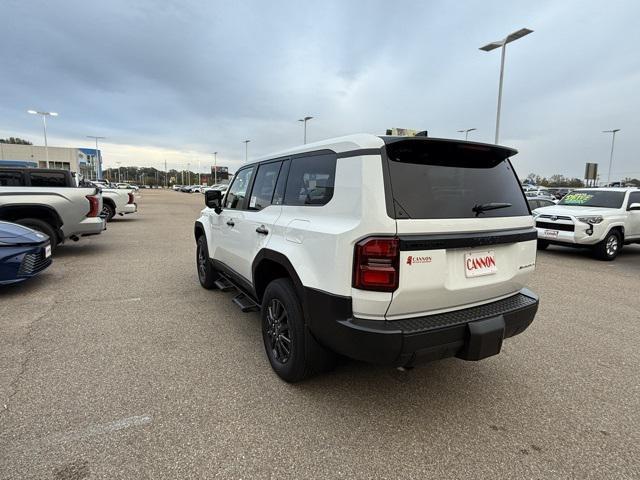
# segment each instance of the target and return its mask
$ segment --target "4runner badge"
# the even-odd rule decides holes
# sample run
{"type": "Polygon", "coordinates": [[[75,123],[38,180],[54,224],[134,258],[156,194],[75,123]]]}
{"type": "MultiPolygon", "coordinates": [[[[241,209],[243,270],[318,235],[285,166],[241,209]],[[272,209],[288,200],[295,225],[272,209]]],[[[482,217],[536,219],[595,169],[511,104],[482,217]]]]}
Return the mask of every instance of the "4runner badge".
{"type": "Polygon", "coordinates": [[[431,263],[432,261],[432,257],[428,256],[413,256],[409,255],[406,262],[409,266],[415,263],[431,263]]]}

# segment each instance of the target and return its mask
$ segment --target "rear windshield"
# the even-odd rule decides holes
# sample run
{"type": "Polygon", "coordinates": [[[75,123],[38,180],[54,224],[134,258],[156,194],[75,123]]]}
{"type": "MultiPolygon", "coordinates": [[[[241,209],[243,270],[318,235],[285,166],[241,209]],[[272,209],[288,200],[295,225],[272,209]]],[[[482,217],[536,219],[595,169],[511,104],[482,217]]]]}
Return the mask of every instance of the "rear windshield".
{"type": "Polygon", "coordinates": [[[392,193],[395,218],[435,219],[454,218],[475,218],[525,216],[530,214],[521,186],[506,156],[510,151],[504,149],[446,142],[433,142],[421,140],[404,140],[388,144],[386,148],[388,159],[390,185],[392,193]]]}
{"type": "Polygon", "coordinates": [[[595,191],[586,190],[582,191],[574,191],[565,195],[558,205],[582,206],[590,207],[621,208],[625,197],[625,192],[605,191],[595,191]]]}

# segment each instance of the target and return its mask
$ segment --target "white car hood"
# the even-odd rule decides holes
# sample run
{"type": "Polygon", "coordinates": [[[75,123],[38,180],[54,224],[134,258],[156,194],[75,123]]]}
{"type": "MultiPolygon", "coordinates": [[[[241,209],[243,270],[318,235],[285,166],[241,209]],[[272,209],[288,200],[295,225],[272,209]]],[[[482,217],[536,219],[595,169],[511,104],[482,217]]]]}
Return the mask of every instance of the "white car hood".
{"type": "Polygon", "coordinates": [[[536,214],[574,216],[580,216],[603,215],[615,213],[617,209],[600,207],[586,207],[563,205],[558,205],[554,206],[542,207],[535,210],[536,214]]]}

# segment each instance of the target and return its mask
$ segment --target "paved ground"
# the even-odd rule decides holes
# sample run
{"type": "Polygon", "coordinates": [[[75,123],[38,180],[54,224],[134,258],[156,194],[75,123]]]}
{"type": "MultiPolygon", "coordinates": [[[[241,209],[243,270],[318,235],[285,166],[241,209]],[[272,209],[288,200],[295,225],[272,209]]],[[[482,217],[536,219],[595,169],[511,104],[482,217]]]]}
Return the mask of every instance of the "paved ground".
{"type": "Polygon", "coordinates": [[[552,248],[538,256],[538,269],[530,286],[543,297],[538,318],[526,333],[506,342],[501,355],[476,363],[450,359],[405,372],[353,362],[341,366],[334,372],[294,386],[281,382],[271,371],[261,345],[258,314],[241,314],[227,293],[201,290],[195,272],[192,226],[202,201],[202,196],[152,191],[144,193],[139,214],[112,222],[105,234],[63,247],[49,271],[21,287],[0,289],[0,479],[162,478],[576,478],[609,479],[640,478],[640,269],[640,247],[629,247],[615,263],[597,262],[583,252],[552,248]]]}

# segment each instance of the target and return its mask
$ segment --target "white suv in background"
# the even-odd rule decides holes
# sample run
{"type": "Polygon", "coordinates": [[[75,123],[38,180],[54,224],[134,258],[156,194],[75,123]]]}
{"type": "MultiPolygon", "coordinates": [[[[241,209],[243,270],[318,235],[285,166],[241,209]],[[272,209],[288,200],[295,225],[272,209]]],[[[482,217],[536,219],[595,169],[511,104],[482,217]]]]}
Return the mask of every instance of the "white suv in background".
{"type": "Polygon", "coordinates": [[[292,382],[331,367],[335,353],[363,361],[400,366],[452,356],[474,361],[499,353],[503,339],[523,332],[533,320],[538,306],[538,297],[524,287],[535,266],[537,233],[525,199],[508,157],[517,152],[501,146],[423,137],[381,137],[363,134],[329,140],[286,151],[240,167],[225,196],[214,190],[205,193],[206,206],[195,223],[198,277],[203,288],[238,289],[234,302],[244,310],[261,309],[263,342],[271,365],[280,378],[292,382]]]}
{"type": "Polygon", "coordinates": [[[636,188],[591,188],[571,191],[555,206],[539,208],[535,211],[536,226],[538,230],[538,248],[545,249],[551,244],[578,247],[590,247],[597,258],[604,260],[614,260],[625,244],[640,243],[640,190],[636,188]]]}

